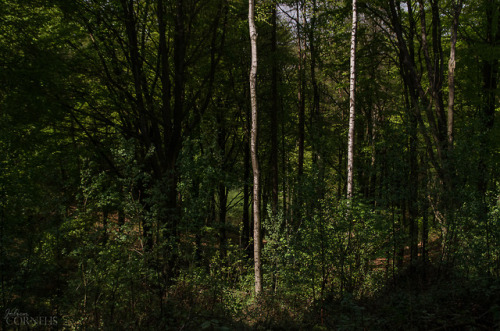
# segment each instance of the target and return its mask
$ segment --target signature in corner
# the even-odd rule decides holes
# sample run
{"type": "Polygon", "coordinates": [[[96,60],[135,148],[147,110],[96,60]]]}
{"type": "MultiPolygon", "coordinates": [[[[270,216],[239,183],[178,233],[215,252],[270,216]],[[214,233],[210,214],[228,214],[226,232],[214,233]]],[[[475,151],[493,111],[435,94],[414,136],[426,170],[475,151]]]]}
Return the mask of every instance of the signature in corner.
{"type": "Polygon", "coordinates": [[[21,317],[29,317],[28,313],[21,313],[17,308],[15,309],[7,309],[5,310],[4,319],[10,318],[21,317]]]}

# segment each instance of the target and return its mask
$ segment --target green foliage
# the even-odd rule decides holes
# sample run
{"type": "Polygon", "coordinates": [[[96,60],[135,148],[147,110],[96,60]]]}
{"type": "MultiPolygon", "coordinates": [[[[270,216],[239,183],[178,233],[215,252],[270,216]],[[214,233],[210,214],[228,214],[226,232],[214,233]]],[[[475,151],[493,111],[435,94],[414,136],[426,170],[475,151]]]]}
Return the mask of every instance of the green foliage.
{"type": "MultiPolygon", "coordinates": [[[[57,316],[66,329],[198,330],[271,329],[355,330],[360,329],[498,329],[500,321],[500,241],[498,88],[491,82],[498,81],[498,11],[487,0],[464,5],[460,21],[457,55],[454,146],[446,146],[446,118],[439,112],[423,50],[420,17],[433,25],[430,2],[424,1],[424,17],[415,6],[412,18],[407,5],[398,9],[383,1],[361,1],[358,42],[355,199],[344,200],[345,191],[350,20],[349,2],[321,1],[257,1],[259,40],[259,139],[263,209],[263,261],[264,293],[254,296],[250,205],[252,185],[249,152],[248,81],[249,55],[247,4],[243,1],[0,1],[0,312],[16,309],[31,316],[57,316]],[[415,51],[415,73],[407,73],[393,25],[398,18],[403,26],[402,38],[415,51]],[[298,127],[299,93],[305,109],[304,133],[298,127]],[[300,135],[305,139],[303,172],[298,169],[300,135]],[[275,214],[271,205],[275,180],[278,184],[278,205],[275,214]],[[416,75],[423,91],[413,90],[408,79],[416,75]],[[276,31],[271,21],[272,7],[279,4],[276,31]],[[271,145],[272,132],[278,135],[277,156],[271,145]],[[278,178],[274,174],[273,155],[278,159],[278,178]],[[276,104],[278,125],[270,124],[276,104]],[[272,52],[272,34],[277,36],[276,52],[272,52]],[[276,94],[271,90],[273,78],[278,83],[276,94]]],[[[443,50],[442,82],[437,92],[447,112],[446,62],[449,54],[450,0],[438,5],[442,36],[432,42],[434,29],[428,31],[430,54],[437,59],[443,50]]],[[[1,329],[10,330],[3,318],[1,329]]]]}

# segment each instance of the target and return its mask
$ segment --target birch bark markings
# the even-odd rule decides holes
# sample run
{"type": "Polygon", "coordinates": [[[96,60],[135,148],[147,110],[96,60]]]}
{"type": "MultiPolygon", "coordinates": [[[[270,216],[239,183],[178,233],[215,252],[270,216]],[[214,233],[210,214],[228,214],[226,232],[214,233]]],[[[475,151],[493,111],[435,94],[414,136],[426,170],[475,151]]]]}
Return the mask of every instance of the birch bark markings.
{"type": "Polygon", "coordinates": [[[257,75],[257,34],[254,17],[255,5],[254,0],[249,0],[249,11],[248,15],[249,23],[249,30],[251,45],[251,67],[249,80],[250,84],[251,114],[251,154],[253,173],[253,205],[254,227],[254,260],[255,282],[255,293],[258,294],[263,290],[262,280],[261,257],[260,205],[260,176],[257,149],[257,132],[258,134],[256,85],[257,75]]]}
{"type": "MultiPolygon", "coordinates": [[[[303,176],[304,160],[305,131],[305,97],[304,95],[305,89],[305,75],[304,66],[305,58],[304,60],[305,51],[302,47],[303,41],[301,34],[302,33],[300,20],[301,18],[299,6],[300,4],[298,1],[296,9],[297,21],[298,50],[299,54],[298,72],[299,76],[298,93],[299,115],[298,124],[299,128],[298,147],[298,175],[299,179],[303,176]]],[[[305,19],[303,15],[302,17],[305,24],[305,19]]],[[[304,8],[303,4],[301,4],[303,10],[304,8]]]]}
{"type": "Polygon", "coordinates": [[[352,200],[353,192],[353,177],[354,155],[355,120],[355,80],[356,76],[355,59],[357,24],[357,5],[356,0],[352,0],[352,25],[351,38],[350,61],[350,110],[349,123],[348,146],[347,186],[347,198],[352,200]]]}

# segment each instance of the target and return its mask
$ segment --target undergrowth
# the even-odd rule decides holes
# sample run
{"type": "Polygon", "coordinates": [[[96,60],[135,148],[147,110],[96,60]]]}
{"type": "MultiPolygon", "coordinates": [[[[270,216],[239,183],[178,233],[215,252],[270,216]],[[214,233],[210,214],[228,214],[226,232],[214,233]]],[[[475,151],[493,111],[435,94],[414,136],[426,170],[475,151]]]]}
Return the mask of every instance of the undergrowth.
{"type": "Polygon", "coordinates": [[[257,297],[252,294],[251,288],[228,291],[219,295],[218,299],[203,295],[203,291],[184,288],[184,304],[174,304],[172,300],[172,308],[191,312],[170,325],[171,329],[188,330],[497,330],[500,326],[500,280],[490,277],[468,279],[458,274],[450,274],[446,277],[434,277],[430,275],[425,279],[421,279],[421,275],[410,275],[406,270],[395,280],[371,295],[361,297],[357,297],[349,293],[329,293],[315,300],[308,299],[295,293],[276,292],[269,289],[257,297]],[[196,308],[185,303],[196,303],[196,308]],[[415,277],[419,277],[421,281],[415,281],[415,277]]]}

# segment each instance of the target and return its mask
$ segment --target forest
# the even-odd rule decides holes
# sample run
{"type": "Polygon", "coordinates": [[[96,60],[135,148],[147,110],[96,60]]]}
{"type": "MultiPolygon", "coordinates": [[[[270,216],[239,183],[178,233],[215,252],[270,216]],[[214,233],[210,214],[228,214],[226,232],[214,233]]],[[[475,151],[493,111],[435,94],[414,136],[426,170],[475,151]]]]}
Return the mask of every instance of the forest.
{"type": "Polygon", "coordinates": [[[3,330],[500,330],[500,131],[499,114],[500,0],[0,0],[0,316],[3,330]]]}

